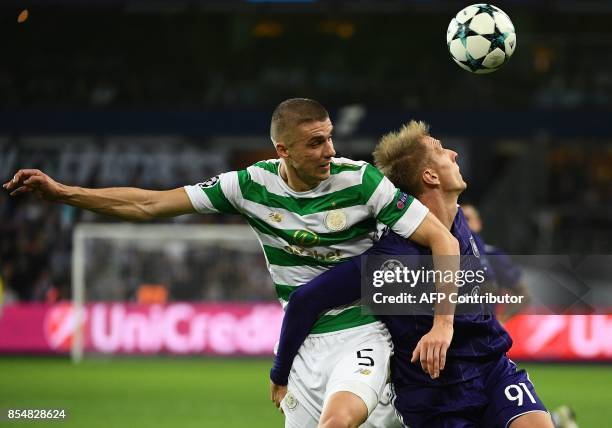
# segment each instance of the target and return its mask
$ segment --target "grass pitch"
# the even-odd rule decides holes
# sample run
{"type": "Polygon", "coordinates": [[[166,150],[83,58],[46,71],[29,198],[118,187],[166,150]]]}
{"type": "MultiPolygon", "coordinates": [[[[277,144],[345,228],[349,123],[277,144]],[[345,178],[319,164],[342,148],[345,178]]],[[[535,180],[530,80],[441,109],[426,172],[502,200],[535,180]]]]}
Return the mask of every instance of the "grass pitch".
{"type": "MultiPolygon", "coordinates": [[[[268,372],[271,362],[267,359],[174,359],[170,358],[90,360],[75,366],[65,359],[2,357],[0,361],[0,407],[4,413],[7,408],[65,408],[69,417],[57,426],[94,428],[99,427],[153,428],[172,427],[215,427],[228,428],[237,427],[266,428],[283,426],[283,417],[270,402],[268,388],[268,372]]],[[[607,426],[612,418],[612,389],[612,366],[594,365],[520,365],[527,368],[540,396],[550,409],[562,404],[570,404],[576,411],[580,428],[598,428],[607,426]]],[[[1,426],[17,426],[38,425],[51,423],[46,421],[25,422],[9,421],[3,416],[0,420],[1,426]]]]}

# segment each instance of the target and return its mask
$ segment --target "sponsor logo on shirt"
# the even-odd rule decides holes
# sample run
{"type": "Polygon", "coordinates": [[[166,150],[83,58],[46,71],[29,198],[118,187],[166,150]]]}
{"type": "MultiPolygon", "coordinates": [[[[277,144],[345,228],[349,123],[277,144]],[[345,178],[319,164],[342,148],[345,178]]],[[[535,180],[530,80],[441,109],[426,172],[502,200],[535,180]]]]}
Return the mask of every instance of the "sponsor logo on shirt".
{"type": "Polygon", "coordinates": [[[330,251],[326,253],[321,253],[316,250],[311,250],[294,245],[289,246],[285,246],[284,250],[291,254],[302,256],[310,257],[318,260],[325,261],[337,261],[342,258],[342,254],[340,250],[330,251]]]}
{"type": "Polygon", "coordinates": [[[293,234],[292,238],[293,238],[294,243],[306,247],[311,247],[319,244],[320,240],[319,236],[314,232],[306,230],[296,230],[293,234]]]}

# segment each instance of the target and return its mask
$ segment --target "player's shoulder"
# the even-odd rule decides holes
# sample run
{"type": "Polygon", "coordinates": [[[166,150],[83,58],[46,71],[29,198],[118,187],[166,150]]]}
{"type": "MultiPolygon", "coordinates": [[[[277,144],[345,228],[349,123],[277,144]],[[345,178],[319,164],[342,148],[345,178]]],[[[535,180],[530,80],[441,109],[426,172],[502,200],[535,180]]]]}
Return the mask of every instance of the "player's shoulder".
{"type": "Polygon", "coordinates": [[[368,162],[360,160],[354,160],[349,158],[343,157],[332,157],[331,160],[332,164],[341,165],[348,165],[361,166],[366,165],[369,163],[368,162]]]}
{"type": "Polygon", "coordinates": [[[274,175],[278,174],[280,163],[280,159],[269,159],[265,160],[261,160],[247,167],[246,170],[249,172],[258,172],[265,171],[274,175]]]}
{"type": "Polygon", "coordinates": [[[363,183],[365,173],[368,163],[363,161],[357,161],[347,158],[337,158],[335,157],[331,159],[330,171],[330,175],[328,182],[335,191],[357,186],[355,189],[363,183]]]}
{"type": "Polygon", "coordinates": [[[347,158],[332,158],[330,171],[336,182],[345,181],[349,181],[353,184],[361,184],[370,185],[376,187],[385,177],[380,171],[371,164],[365,161],[358,161],[347,158]]]}
{"type": "Polygon", "coordinates": [[[458,241],[460,246],[460,253],[463,255],[474,255],[478,257],[484,252],[484,247],[483,249],[484,242],[481,242],[477,234],[471,231],[465,217],[462,209],[458,205],[458,210],[457,212],[451,228],[451,232],[458,241]]]}
{"type": "Polygon", "coordinates": [[[394,232],[393,230],[386,228],[381,237],[368,253],[377,254],[417,255],[423,255],[427,254],[429,249],[418,244],[394,232]]]}
{"type": "Polygon", "coordinates": [[[485,246],[485,250],[488,255],[501,256],[506,256],[507,254],[497,246],[486,243],[485,242],[484,248],[485,246]]]}
{"type": "Polygon", "coordinates": [[[462,208],[461,205],[457,204],[456,203],[457,209],[456,219],[460,219],[463,222],[467,222],[462,208]]]}
{"type": "Polygon", "coordinates": [[[255,182],[265,186],[274,182],[278,179],[279,174],[280,160],[278,159],[268,159],[259,161],[247,167],[243,170],[237,171],[238,176],[243,184],[247,184],[251,182],[255,182]]]}
{"type": "Polygon", "coordinates": [[[333,157],[331,160],[331,174],[336,174],[346,172],[356,172],[361,171],[369,165],[367,162],[354,160],[348,158],[342,157],[333,157]]]}

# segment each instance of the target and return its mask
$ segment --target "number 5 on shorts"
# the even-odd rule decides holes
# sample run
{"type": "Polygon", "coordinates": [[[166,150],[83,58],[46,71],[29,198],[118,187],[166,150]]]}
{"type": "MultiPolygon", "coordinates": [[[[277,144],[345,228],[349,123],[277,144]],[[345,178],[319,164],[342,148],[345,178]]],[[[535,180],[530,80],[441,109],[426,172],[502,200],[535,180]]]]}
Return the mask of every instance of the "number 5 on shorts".
{"type": "Polygon", "coordinates": [[[374,349],[366,348],[368,349],[364,349],[357,351],[357,358],[361,360],[366,360],[366,362],[359,362],[358,365],[363,366],[369,367],[374,366],[374,362],[373,358],[370,357],[362,354],[365,352],[372,352],[373,350],[374,349]]]}
{"type": "Polygon", "coordinates": [[[536,400],[524,382],[520,382],[519,384],[512,384],[507,386],[504,391],[507,398],[511,401],[518,401],[518,406],[523,406],[523,391],[520,389],[522,388],[530,399],[531,403],[535,404],[536,400]],[[512,390],[516,392],[516,394],[511,394],[512,390]]]}

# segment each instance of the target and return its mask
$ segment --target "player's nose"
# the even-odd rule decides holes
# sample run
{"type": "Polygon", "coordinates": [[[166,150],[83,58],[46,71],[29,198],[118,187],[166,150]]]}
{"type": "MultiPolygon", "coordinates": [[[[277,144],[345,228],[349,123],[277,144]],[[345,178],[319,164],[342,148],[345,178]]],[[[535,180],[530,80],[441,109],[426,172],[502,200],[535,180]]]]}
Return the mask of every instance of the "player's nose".
{"type": "Polygon", "coordinates": [[[336,152],[334,148],[333,142],[331,138],[330,138],[326,141],[324,149],[324,155],[326,158],[330,158],[334,156],[335,156],[336,152]]]}

